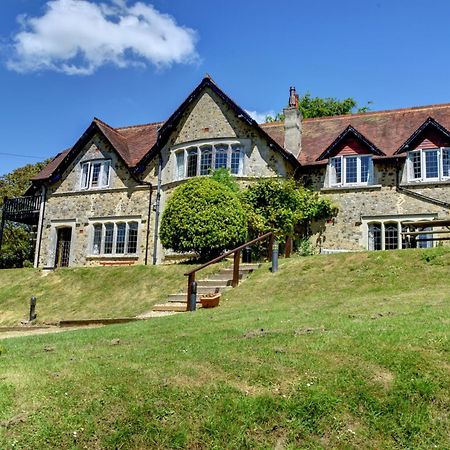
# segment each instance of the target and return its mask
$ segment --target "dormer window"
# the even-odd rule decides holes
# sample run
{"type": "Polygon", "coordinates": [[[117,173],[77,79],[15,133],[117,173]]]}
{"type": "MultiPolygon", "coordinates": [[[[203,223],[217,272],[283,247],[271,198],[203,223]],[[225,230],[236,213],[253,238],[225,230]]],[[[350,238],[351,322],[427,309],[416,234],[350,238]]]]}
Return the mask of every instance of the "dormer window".
{"type": "Polygon", "coordinates": [[[442,147],[440,148],[433,148],[413,150],[408,153],[408,181],[442,181],[450,179],[450,147],[442,147]]]}
{"type": "Polygon", "coordinates": [[[339,156],[330,158],[329,165],[329,174],[330,186],[353,186],[368,185],[372,184],[373,176],[373,163],[371,155],[350,155],[346,156],[339,156]]]}
{"type": "Polygon", "coordinates": [[[240,142],[203,142],[183,148],[178,148],[175,150],[176,174],[177,179],[179,180],[196,176],[205,176],[210,174],[212,170],[223,168],[230,170],[231,174],[238,176],[243,174],[243,167],[244,145],[240,142]]]}
{"type": "Polygon", "coordinates": [[[109,186],[110,180],[110,168],[111,164],[110,160],[93,160],[81,164],[81,174],[80,187],[85,190],[92,189],[105,188],[109,186]]]}

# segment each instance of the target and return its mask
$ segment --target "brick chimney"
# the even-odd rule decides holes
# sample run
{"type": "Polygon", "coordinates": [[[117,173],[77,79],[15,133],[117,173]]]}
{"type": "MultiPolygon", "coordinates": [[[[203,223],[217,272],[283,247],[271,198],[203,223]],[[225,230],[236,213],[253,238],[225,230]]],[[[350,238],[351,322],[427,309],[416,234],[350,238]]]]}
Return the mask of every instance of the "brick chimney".
{"type": "Polygon", "coordinates": [[[284,142],[284,148],[293,154],[297,158],[301,151],[302,116],[298,108],[298,96],[295,87],[290,87],[290,91],[288,107],[283,110],[283,113],[285,117],[284,126],[285,135],[284,142]]]}

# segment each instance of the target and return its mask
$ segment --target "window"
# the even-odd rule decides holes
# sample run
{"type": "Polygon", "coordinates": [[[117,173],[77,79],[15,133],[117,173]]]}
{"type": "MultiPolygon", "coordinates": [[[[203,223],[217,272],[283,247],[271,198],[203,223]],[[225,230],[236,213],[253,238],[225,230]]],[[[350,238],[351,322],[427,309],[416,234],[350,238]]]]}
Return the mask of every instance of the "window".
{"type": "Polygon", "coordinates": [[[102,188],[109,186],[110,174],[110,160],[96,160],[82,163],[81,168],[81,184],[80,182],[81,189],[102,188]]]}
{"type": "Polygon", "coordinates": [[[429,149],[421,149],[412,151],[408,153],[408,181],[442,181],[450,178],[450,148],[431,148],[429,149]]]}
{"type": "Polygon", "coordinates": [[[367,185],[372,183],[373,163],[371,155],[352,155],[350,156],[339,156],[330,159],[329,167],[330,181],[330,186],[336,186],[367,185]]]}
{"type": "MultiPolygon", "coordinates": [[[[367,246],[368,250],[392,250],[402,248],[429,248],[433,246],[433,235],[426,231],[430,232],[430,228],[411,228],[407,223],[418,219],[403,216],[400,218],[387,217],[375,222],[370,221],[367,225],[367,235],[368,239],[367,246]],[[410,231],[419,231],[424,233],[419,235],[404,234],[410,231]]],[[[428,217],[431,220],[433,216],[428,217]]]]}
{"type": "Polygon", "coordinates": [[[91,252],[92,255],[134,255],[137,253],[138,236],[138,223],[133,221],[132,222],[108,223],[101,224],[97,223],[93,225],[93,234],[91,252]]]}
{"type": "Polygon", "coordinates": [[[213,169],[226,168],[234,175],[239,175],[243,173],[243,162],[244,148],[242,144],[238,143],[224,143],[222,142],[217,144],[211,143],[188,147],[188,148],[176,150],[176,175],[178,180],[200,175],[202,176],[209,175],[213,169]]]}

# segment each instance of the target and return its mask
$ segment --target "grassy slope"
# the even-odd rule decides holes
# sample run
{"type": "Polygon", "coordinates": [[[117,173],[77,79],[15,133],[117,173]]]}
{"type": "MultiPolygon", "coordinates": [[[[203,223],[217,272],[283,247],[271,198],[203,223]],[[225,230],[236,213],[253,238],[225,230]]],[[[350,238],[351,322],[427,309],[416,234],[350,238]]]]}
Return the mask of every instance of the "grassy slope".
{"type": "Polygon", "coordinates": [[[133,316],[151,309],[152,305],[165,300],[168,294],[179,292],[185,289],[186,279],[183,275],[190,266],[183,265],[165,266],[102,267],[92,268],[61,269],[44,276],[40,270],[24,269],[0,270],[0,325],[15,325],[28,315],[30,296],[35,295],[38,300],[37,308],[38,322],[55,321],[62,319],[74,319],[133,316]]]}
{"type": "Polygon", "coordinates": [[[449,279],[450,253],[437,249],[430,251],[379,252],[311,257],[282,261],[278,274],[270,274],[266,265],[235,290],[229,292],[220,308],[119,326],[0,341],[5,351],[0,357],[0,440],[0,448],[121,448],[297,448],[450,448],[448,415],[449,397],[449,279]],[[113,345],[111,340],[120,338],[120,345],[113,345]]]}

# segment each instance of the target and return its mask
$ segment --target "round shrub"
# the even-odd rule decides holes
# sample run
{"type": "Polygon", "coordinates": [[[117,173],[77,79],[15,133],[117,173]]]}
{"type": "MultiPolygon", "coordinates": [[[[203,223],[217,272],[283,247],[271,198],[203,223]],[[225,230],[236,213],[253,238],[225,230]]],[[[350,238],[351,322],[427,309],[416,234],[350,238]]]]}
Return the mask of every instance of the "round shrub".
{"type": "Polygon", "coordinates": [[[161,226],[160,237],[162,245],[177,252],[194,252],[203,260],[217,256],[225,249],[231,249],[245,241],[247,230],[247,222],[245,214],[237,195],[225,186],[210,178],[205,177],[192,179],[177,188],[169,200],[163,214],[161,226]]]}

